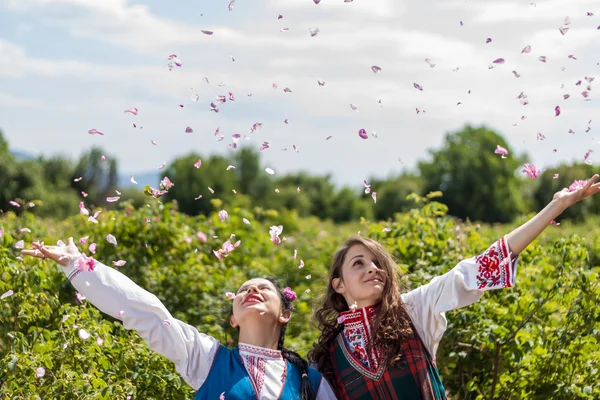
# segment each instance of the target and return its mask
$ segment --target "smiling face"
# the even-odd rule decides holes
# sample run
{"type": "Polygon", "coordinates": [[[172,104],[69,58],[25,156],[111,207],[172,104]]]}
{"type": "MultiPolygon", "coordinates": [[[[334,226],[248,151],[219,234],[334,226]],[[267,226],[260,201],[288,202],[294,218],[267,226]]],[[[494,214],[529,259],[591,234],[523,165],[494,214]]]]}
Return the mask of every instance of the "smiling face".
{"type": "Polygon", "coordinates": [[[260,317],[260,321],[264,323],[270,322],[283,324],[288,321],[291,313],[290,310],[282,310],[282,300],[279,292],[273,283],[265,279],[256,278],[247,281],[239,288],[233,300],[233,314],[231,318],[231,324],[235,327],[242,326],[260,317]]]}
{"type": "Polygon", "coordinates": [[[348,306],[351,307],[355,302],[358,308],[376,304],[381,300],[387,281],[387,273],[381,267],[379,262],[375,256],[368,248],[361,244],[355,244],[349,248],[343,260],[340,270],[340,276],[332,279],[332,283],[333,289],[344,297],[348,306]]]}

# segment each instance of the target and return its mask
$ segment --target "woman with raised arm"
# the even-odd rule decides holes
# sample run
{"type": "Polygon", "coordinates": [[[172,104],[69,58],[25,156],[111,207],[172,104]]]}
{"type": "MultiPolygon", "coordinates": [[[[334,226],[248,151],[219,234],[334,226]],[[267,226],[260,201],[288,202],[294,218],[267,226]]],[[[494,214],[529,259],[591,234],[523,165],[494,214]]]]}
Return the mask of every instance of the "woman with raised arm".
{"type": "Polygon", "coordinates": [[[482,254],[462,261],[445,274],[434,278],[427,284],[401,295],[396,265],[390,253],[374,240],[357,237],[349,239],[335,256],[329,274],[329,281],[323,302],[314,315],[323,334],[308,355],[309,360],[317,365],[317,369],[331,382],[338,399],[404,399],[444,400],[446,395],[435,361],[437,348],[447,327],[445,312],[467,306],[478,301],[486,291],[514,286],[518,255],[558,216],[568,207],[600,191],[600,183],[594,184],[600,175],[594,175],[588,182],[579,182],[578,188],[566,189],[556,193],[549,205],[530,220],[494,243],[482,254]]]}
{"type": "Polygon", "coordinates": [[[226,400],[256,399],[260,400],[317,399],[336,399],[329,384],[297,354],[285,348],[284,343],[286,327],[291,317],[292,304],[297,295],[289,288],[282,290],[275,279],[252,279],[244,283],[233,296],[233,308],[230,322],[233,327],[239,329],[239,344],[233,350],[221,345],[215,338],[199,332],[196,328],[172,317],[157,297],[137,285],[122,273],[80,253],[70,237],[67,246],[45,246],[41,243],[34,243],[32,249],[22,250],[23,254],[40,258],[49,258],[59,263],[73,286],[101,311],[123,322],[125,329],[134,330],[144,339],[150,348],[173,362],[177,371],[196,392],[195,399],[226,400]]]}

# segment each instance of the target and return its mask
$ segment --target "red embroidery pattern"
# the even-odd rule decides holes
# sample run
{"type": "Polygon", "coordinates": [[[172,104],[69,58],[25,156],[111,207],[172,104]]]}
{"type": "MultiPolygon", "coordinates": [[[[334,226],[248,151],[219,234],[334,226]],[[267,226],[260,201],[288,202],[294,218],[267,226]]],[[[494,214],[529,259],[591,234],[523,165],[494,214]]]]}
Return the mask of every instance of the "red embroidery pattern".
{"type": "Polygon", "coordinates": [[[266,361],[264,358],[253,356],[247,355],[243,355],[246,367],[256,394],[259,395],[261,392],[265,381],[266,361]]]}
{"type": "Polygon", "coordinates": [[[513,266],[516,261],[511,261],[505,237],[502,238],[489,247],[484,253],[476,257],[476,262],[478,266],[478,271],[476,277],[479,289],[491,289],[504,288],[512,286],[512,282],[513,266]]]}
{"type": "Polygon", "coordinates": [[[344,318],[344,328],[343,332],[349,353],[353,355],[356,359],[362,363],[364,367],[370,371],[376,371],[379,367],[381,356],[380,351],[375,350],[368,354],[367,350],[372,341],[371,326],[371,322],[375,316],[375,310],[374,306],[369,306],[353,311],[342,312],[339,316],[344,318]]]}

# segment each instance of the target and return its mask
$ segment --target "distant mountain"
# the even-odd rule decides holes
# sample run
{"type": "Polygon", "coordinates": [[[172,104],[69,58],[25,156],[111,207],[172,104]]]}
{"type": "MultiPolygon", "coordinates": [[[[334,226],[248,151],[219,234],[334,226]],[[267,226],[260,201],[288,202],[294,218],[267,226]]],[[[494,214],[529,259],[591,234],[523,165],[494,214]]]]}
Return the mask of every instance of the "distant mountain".
{"type": "Polygon", "coordinates": [[[17,161],[21,161],[32,160],[37,158],[36,156],[30,153],[28,153],[24,151],[15,150],[11,150],[11,154],[13,154],[17,160],[17,161]]]}
{"type": "Polygon", "coordinates": [[[118,187],[124,188],[127,187],[139,187],[143,188],[144,186],[149,185],[157,188],[160,181],[160,173],[158,172],[151,171],[137,174],[133,174],[135,180],[138,184],[137,185],[133,184],[130,180],[130,174],[119,174],[118,181],[118,187]]]}
{"type": "MultiPolygon", "coordinates": [[[[148,171],[137,174],[134,174],[134,178],[138,185],[131,183],[130,178],[131,173],[120,173],[118,179],[118,187],[124,188],[137,186],[142,188],[147,185],[158,187],[160,180],[160,171],[148,171]]],[[[11,150],[11,152],[15,157],[17,161],[35,160],[37,156],[28,152],[19,150],[11,150]]]]}

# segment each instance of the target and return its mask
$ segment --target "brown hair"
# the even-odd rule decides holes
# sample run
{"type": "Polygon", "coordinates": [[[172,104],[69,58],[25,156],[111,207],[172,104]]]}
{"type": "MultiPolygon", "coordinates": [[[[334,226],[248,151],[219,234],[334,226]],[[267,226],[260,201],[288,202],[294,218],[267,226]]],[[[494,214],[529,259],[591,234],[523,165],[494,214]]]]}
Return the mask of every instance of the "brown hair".
{"type": "Polygon", "coordinates": [[[410,318],[405,309],[400,297],[400,278],[397,266],[391,254],[378,242],[372,239],[359,237],[351,237],[335,255],[329,273],[327,288],[313,316],[321,335],[308,355],[309,360],[317,365],[318,370],[331,382],[333,382],[333,372],[330,354],[330,346],[344,327],[337,322],[338,315],[344,311],[348,311],[349,307],[343,296],[335,291],[332,285],[333,278],[341,278],[342,267],[349,249],[356,245],[362,245],[372,252],[379,266],[386,273],[386,281],[381,300],[377,307],[376,316],[373,322],[373,347],[385,349],[383,363],[385,367],[395,364],[400,358],[402,350],[401,341],[411,333],[410,318]]]}

